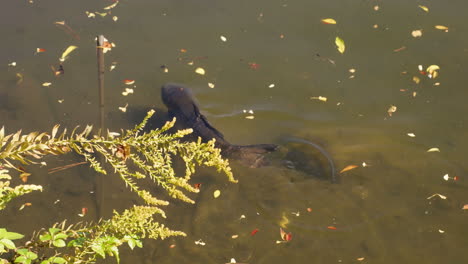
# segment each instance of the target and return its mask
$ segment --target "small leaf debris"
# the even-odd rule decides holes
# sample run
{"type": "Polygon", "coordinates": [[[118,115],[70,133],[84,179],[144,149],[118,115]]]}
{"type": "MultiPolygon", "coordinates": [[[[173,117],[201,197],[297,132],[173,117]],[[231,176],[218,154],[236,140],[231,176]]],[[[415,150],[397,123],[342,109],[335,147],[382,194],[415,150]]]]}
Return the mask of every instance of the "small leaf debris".
{"type": "Polygon", "coordinates": [[[349,165],[347,166],[343,169],[339,172],[342,173],[356,168],[360,166],[354,165],[349,165]]]}
{"type": "Polygon", "coordinates": [[[435,147],[433,148],[431,148],[426,151],[428,152],[440,152],[439,148],[435,147]]]}
{"type": "Polygon", "coordinates": [[[327,19],[322,19],[321,22],[325,24],[337,24],[336,20],[335,20],[332,18],[325,18],[327,19]]]}
{"type": "Polygon", "coordinates": [[[345,51],[345,45],[344,40],[337,36],[335,39],[335,43],[339,52],[343,54],[345,51]]]}

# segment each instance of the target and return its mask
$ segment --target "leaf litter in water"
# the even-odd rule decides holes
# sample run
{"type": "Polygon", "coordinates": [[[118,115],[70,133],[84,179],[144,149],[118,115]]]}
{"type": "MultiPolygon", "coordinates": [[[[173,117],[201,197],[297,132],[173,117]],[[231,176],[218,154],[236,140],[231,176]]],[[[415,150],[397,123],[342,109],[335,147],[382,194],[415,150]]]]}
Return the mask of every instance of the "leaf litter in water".
{"type": "Polygon", "coordinates": [[[354,169],[358,167],[357,165],[349,165],[347,166],[343,169],[339,172],[341,173],[354,169]]]}
{"type": "Polygon", "coordinates": [[[107,6],[102,9],[106,10],[109,10],[117,6],[119,2],[120,1],[115,1],[115,3],[111,5],[107,6]]]}
{"type": "Polygon", "coordinates": [[[280,235],[283,241],[288,242],[292,239],[292,235],[291,231],[290,233],[286,233],[280,226],[280,235]]]}
{"type": "Polygon", "coordinates": [[[397,111],[397,107],[393,105],[391,105],[387,111],[388,115],[390,116],[397,111]]]}
{"type": "Polygon", "coordinates": [[[457,181],[458,179],[458,177],[457,176],[451,177],[450,178],[449,174],[445,174],[443,177],[444,180],[447,181],[451,179],[454,181],[457,181]]]}
{"type": "Polygon", "coordinates": [[[69,54],[73,51],[79,47],[75,46],[72,45],[70,46],[64,51],[62,55],[59,59],[62,63],[63,62],[67,59],[69,54]]]}
{"type": "Polygon", "coordinates": [[[448,198],[444,195],[436,193],[437,194],[434,194],[426,198],[429,200],[435,197],[438,197],[444,200],[448,198]]]}
{"type": "Polygon", "coordinates": [[[250,235],[253,236],[260,230],[257,228],[255,228],[255,229],[251,231],[250,235]]]}
{"type": "Polygon", "coordinates": [[[321,23],[328,24],[337,24],[336,20],[335,20],[332,18],[328,18],[320,20],[323,22],[321,23]]]}
{"type": "Polygon", "coordinates": [[[426,12],[429,12],[429,8],[425,6],[421,5],[417,6],[426,12]]]}
{"type": "Polygon", "coordinates": [[[345,51],[345,45],[344,40],[337,36],[335,40],[335,43],[339,52],[343,54],[345,51]]]}
{"type": "Polygon", "coordinates": [[[435,147],[433,148],[431,148],[426,151],[428,152],[440,152],[440,149],[435,147]]]}
{"type": "Polygon", "coordinates": [[[443,30],[444,32],[448,32],[448,30],[449,28],[445,26],[441,25],[436,25],[435,28],[439,30],[443,30]]]}
{"type": "Polygon", "coordinates": [[[199,67],[195,69],[195,71],[196,73],[201,75],[205,75],[205,70],[203,68],[199,67]]]}
{"type": "Polygon", "coordinates": [[[427,67],[426,72],[428,73],[428,77],[431,78],[436,78],[438,75],[438,70],[441,68],[437,65],[431,65],[427,67]]]}
{"type": "Polygon", "coordinates": [[[310,97],[310,99],[317,100],[324,102],[328,101],[327,100],[327,97],[319,96],[317,97],[310,97]]]}
{"type": "Polygon", "coordinates": [[[421,37],[422,35],[422,30],[413,30],[411,34],[414,38],[421,37]]]}

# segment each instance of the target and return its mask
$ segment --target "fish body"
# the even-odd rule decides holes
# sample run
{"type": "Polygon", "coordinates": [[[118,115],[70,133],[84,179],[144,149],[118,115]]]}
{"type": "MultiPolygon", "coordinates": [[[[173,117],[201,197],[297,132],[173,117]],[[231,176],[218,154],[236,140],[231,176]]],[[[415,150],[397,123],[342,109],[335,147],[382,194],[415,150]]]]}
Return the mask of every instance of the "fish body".
{"type": "Polygon", "coordinates": [[[162,86],[161,91],[161,96],[164,103],[167,106],[169,115],[176,118],[176,124],[184,128],[192,128],[195,136],[201,138],[204,143],[215,138],[215,147],[220,148],[223,156],[239,160],[243,163],[251,167],[259,167],[265,165],[264,154],[275,151],[279,146],[275,144],[236,145],[231,144],[224,138],[223,134],[211,125],[205,116],[201,114],[198,106],[190,89],[182,85],[169,83],[162,86]]]}

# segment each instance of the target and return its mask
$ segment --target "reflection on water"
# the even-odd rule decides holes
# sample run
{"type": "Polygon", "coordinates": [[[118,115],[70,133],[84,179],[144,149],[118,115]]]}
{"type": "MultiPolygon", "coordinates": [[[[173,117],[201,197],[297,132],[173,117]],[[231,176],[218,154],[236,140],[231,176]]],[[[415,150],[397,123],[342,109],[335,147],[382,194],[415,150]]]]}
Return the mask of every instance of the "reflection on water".
{"type": "MultiPolygon", "coordinates": [[[[167,208],[168,226],[187,232],[189,237],[146,242],[144,249],[123,250],[123,262],[154,263],[226,263],[232,258],[245,263],[349,263],[361,258],[373,263],[464,263],[467,259],[464,247],[468,231],[462,206],[468,202],[466,195],[466,158],[467,90],[462,87],[467,81],[464,64],[467,60],[465,11],[468,5],[465,1],[423,3],[399,0],[389,2],[367,1],[150,1],[123,2],[111,12],[119,19],[115,22],[109,17],[86,18],[85,11],[99,10],[110,3],[98,1],[53,1],[8,1],[0,11],[0,33],[5,37],[0,55],[0,116],[7,131],[49,130],[56,122],[68,127],[96,122],[98,115],[94,36],[101,33],[118,45],[106,57],[106,64],[116,62],[116,69],[106,73],[106,100],[110,129],[128,128],[139,121],[137,111],[124,114],[117,109],[129,103],[129,108],[162,108],[157,114],[164,115],[159,88],[166,82],[183,83],[194,90],[202,111],[228,141],[236,144],[277,143],[283,146],[270,166],[253,170],[233,162],[233,170],[240,183],[231,185],[214,171],[202,169],[193,180],[203,184],[195,206],[174,202],[167,208]],[[50,68],[69,44],[79,47],[64,64],[65,74],[56,79],[50,68]],[[431,80],[419,72],[418,64],[440,66],[439,78],[431,80]],[[292,137],[319,144],[329,154],[336,166],[330,166],[328,157],[310,145],[283,141],[292,137]],[[77,40],[52,23],[63,19],[81,38],[77,40]],[[135,94],[123,97],[124,79],[136,79],[135,94]],[[280,226],[293,235],[292,241],[278,244],[280,226]],[[345,41],[346,51],[341,55],[333,43],[337,35],[345,41]],[[320,20],[329,17],[336,18],[338,25],[323,25],[320,20]],[[433,28],[437,23],[449,26],[448,33],[433,28]],[[419,38],[412,38],[411,31],[420,29],[424,34],[419,38]],[[333,167],[340,184],[330,183],[333,167]],[[246,119],[243,110],[253,110],[254,119],[246,119]],[[193,73],[197,66],[207,70],[204,76],[193,73]],[[358,165],[354,170],[338,173],[347,165],[358,165]],[[444,194],[448,199],[428,198],[435,193],[444,194]],[[442,179],[445,174],[459,177],[458,181],[442,179]],[[397,105],[397,111],[390,117],[386,110],[397,105]],[[310,99],[319,96],[328,97],[326,102],[310,99]],[[212,193],[221,189],[221,197],[214,199],[212,193]],[[430,8],[428,13],[417,6],[423,4],[430,8]],[[436,146],[441,152],[425,152],[436,146]],[[42,87],[43,82],[52,82],[51,87],[42,87]],[[194,244],[200,238],[206,246],[194,244]],[[37,48],[47,51],[34,55],[37,48]],[[6,66],[15,60],[17,67],[6,66]]],[[[94,181],[95,177],[85,165],[49,176],[44,168],[32,168],[31,182],[45,186],[44,193],[25,196],[0,213],[0,225],[25,233],[50,225],[54,220],[94,220],[99,213],[107,217],[113,209],[122,210],[137,202],[119,180],[107,175],[102,212],[97,212],[94,181]],[[78,217],[82,207],[89,208],[88,219],[78,217]],[[33,201],[33,206],[18,212],[20,204],[33,201]]],[[[75,162],[74,157],[65,156],[49,161],[51,167],[75,162]]]]}

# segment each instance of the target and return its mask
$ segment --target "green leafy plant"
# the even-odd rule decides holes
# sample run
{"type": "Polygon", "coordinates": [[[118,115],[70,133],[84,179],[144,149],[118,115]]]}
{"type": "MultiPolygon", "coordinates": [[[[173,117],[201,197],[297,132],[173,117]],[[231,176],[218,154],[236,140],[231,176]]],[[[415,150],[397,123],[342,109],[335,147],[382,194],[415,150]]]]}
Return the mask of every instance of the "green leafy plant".
{"type": "Polygon", "coordinates": [[[38,258],[37,254],[27,249],[23,248],[24,249],[18,249],[17,252],[19,255],[19,256],[15,258],[15,263],[28,264],[32,263],[32,262],[38,258]]]}
{"type": "Polygon", "coordinates": [[[0,228],[0,254],[4,253],[8,251],[8,249],[16,249],[16,247],[13,241],[11,240],[15,240],[23,238],[24,236],[18,233],[13,232],[9,232],[5,229],[4,228],[0,228]]]}
{"type": "Polygon", "coordinates": [[[76,127],[69,135],[66,129],[59,135],[59,125],[53,128],[51,134],[34,132],[23,136],[19,130],[16,134],[5,135],[4,128],[0,129],[0,211],[12,199],[35,190],[43,190],[39,185],[20,185],[13,188],[9,186],[11,178],[8,169],[14,169],[24,173],[14,164],[18,162],[24,165],[40,163],[46,165],[44,158],[48,155],[58,155],[74,152],[82,156],[94,170],[100,173],[108,174],[98,156],[101,155],[131,191],[136,193],[146,205],[135,206],[121,213],[115,212],[113,218],[93,224],[88,223],[66,226],[64,222],[37,233],[22,247],[16,247],[12,240],[22,238],[20,234],[9,232],[0,228],[0,263],[7,261],[1,258],[4,252],[14,256],[9,258],[17,263],[35,263],[39,260],[41,264],[58,263],[94,263],[98,257],[104,258],[108,256],[115,257],[119,263],[119,247],[126,244],[132,249],[143,246],[142,239],[164,239],[171,236],[185,236],[184,232],[172,230],[153,220],[155,214],[166,217],[164,212],[160,207],[168,204],[168,201],[158,199],[148,191],[141,189],[138,180],[148,177],[157,185],[161,187],[173,198],[190,203],[195,202],[187,196],[187,192],[195,193],[199,191],[188,182],[198,166],[206,166],[213,167],[226,175],[231,182],[235,182],[228,161],[222,158],[219,149],[215,148],[214,140],[203,144],[200,139],[195,142],[181,141],[184,136],[191,133],[191,129],[181,130],[172,134],[166,133],[175,124],[175,119],[167,123],[160,129],[144,132],[143,128],[154,113],[150,111],[141,123],[133,129],[116,133],[108,132],[103,135],[99,133],[91,135],[92,127],[88,126],[79,134],[76,127]],[[181,158],[185,165],[185,176],[177,177],[173,167],[173,160],[176,156],[181,158]]]}

